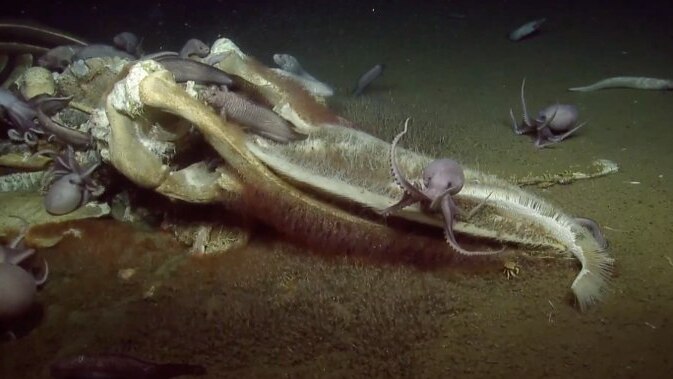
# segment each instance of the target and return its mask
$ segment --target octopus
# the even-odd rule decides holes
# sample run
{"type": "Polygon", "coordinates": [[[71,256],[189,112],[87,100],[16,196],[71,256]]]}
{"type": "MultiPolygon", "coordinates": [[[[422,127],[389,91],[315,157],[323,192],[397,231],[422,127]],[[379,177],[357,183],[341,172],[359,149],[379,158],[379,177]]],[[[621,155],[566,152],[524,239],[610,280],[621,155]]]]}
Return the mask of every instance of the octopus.
{"type": "Polygon", "coordinates": [[[5,122],[11,126],[6,133],[11,140],[17,142],[22,142],[30,146],[36,145],[39,136],[45,132],[34,122],[36,115],[35,107],[10,91],[0,87],[0,115],[5,122]]]}
{"type": "Polygon", "coordinates": [[[56,155],[50,151],[46,153],[54,155],[54,163],[47,173],[46,180],[49,184],[47,192],[44,199],[44,205],[47,212],[53,215],[61,215],[69,213],[77,209],[88,202],[91,199],[99,196],[104,192],[105,188],[90,176],[99,167],[100,160],[86,167],[82,167],[76,160],[74,150],[72,146],[68,145],[66,151],[60,155],[56,155]]]}
{"type": "Polygon", "coordinates": [[[523,113],[523,122],[518,125],[510,108],[510,116],[512,120],[514,133],[519,135],[535,133],[535,147],[542,148],[561,142],[573,134],[587,123],[584,122],[578,125],[579,111],[576,105],[570,104],[556,104],[548,106],[539,111],[537,117],[532,120],[528,114],[524,95],[525,79],[523,79],[521,87],[521,98],[523,113]]]}
{"type": "Polygon", "coordinates": [[[24,314],[30,309],[34,302],[37,288],[45,283],[48,277],[48,264],[43,259],[43,267],[37,275],[33,273],[28,265],[29,259],[35,255],[36,251],[33,249],[24,247],[22,241],[25,236],[27,227],[23,229],[19,235],[6,246],[0,246],[0,321],[4,321],[11,320],[24,314]]]}
{"type": "MultiPolygon", "coordinates": [[[[499,253],[504,250],[492,251],[475,251],[467,250],[460,246],[455,237],[453,229],[456,215],[461,212],[452,197],[460,192],[463,187],[465,180],[464,172],[460,164],[454,160],[446,158],[438,159],[431,162],[424,169],[422,175],[422,184],[412,183],[407,180],[397,164],[396,158],[396,149],[401,138],[407,133],[409,118],[404,123],[404,129],[393,140],[390,151],[390,156],[393,178],[404,192],[402,199],[397,203],[380,211],[382,215],[386,216],[407,206],[419,203],[424,211],[441,211],[444,221],[444,233],[446,241],[455,251],[468,256],[479,255],[490,255],[499,253]]],[[[479,208],[483,203],[474,208],[479,208]]]]}
{"type": "Polygon", "coordinates": [[[90,142],[90,135],[58,124],[48,117],[67,106],[71,99],[70,97],[54,97],[46,95],[38,95],[26,101],[8,90],[0,88],[0,114],[6,123],[10,125],[7,134],[10,140],[31,146],[36,146],[40,137],[45,136],[54,137],[62,142],[79,146],[87,146],[90,142]]]}

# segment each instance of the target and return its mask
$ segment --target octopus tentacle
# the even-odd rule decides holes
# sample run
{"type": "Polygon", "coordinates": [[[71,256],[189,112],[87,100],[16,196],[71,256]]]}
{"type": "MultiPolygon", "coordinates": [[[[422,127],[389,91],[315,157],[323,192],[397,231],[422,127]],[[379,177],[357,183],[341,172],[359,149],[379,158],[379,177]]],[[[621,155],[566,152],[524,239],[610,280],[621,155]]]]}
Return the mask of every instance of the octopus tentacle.
{"type": "Polygon", "coordinates": [[[517,122],[514,116],[513,110],[510,107],[510,117],[512,121],[513,129],[514,133],[518,135],[522,135],[527,133],[531,131],[533,127],[530,127],[524,123],[525,124],[519,125],[517,122]]]}
{"type": "Polygon", "coordinates": [[[38,142],[38,138],[36,134],[31,131],[28,131],[24,133],[23,138],[24,143],[29,146],[36,146],[38,142]]]}
{"type": "Polygon", "coordinates": [[[49,273],[49,267],[47,262],[44,258],[43,261],[43,265],[44,269],[39,277],[35,277],[35,282],[37,286],[41,286],[42,285],[47,281],[49,273]]]}
{"type": "Polygon", "coordinates": [[[438,196],[433,199],[430,204],[429,209],[433,210],[437,210],[445,197],[449,196],[449,198],[452,194],[456,194],[454,192],[456,187],[454,186],[451,187],[447,189],[438,196]]]}
{"type": "Polygon", "coordinates": [[[11,264],[18,265],[25,260],[29,258],[35,254],[35,249],[11,249],[7,254],[6,261],[11,264]]]}
{"type": "Polygon", "coordinates": [[[473,251],[464,249],[460,246],[455,238],[453,231],[454,216],[453,211],[455,208],[455,204],[453,204],[453,199],[448,195],[441,198],[441,208],[444,219],[444,231],[446,242],[456,251],[461,254],[469,256],[481,256],[498,254],[504,251],[504,247],[499,250],[491,251],[473,251]]]}
{"type": "Polygon", "coordinates": [[[549,128],[539,129],[534,145],[537,148],[543,148],[547,146],[555,144],[555,142],[554,142],[549,139],[553,137],[553,135],[549,128]]]}
{"type": "Polygon", "coordinates": [[[100,162],[99,162],[92,165],[85,170],[81,172],[78,173],[81,178],[86,178],[90,176],[100,165],[100,162]]]}
{"type": "Polygon", "coordinates": [[[545,119],[542,124],[537,127],[537,130],[540,130],[548,127],[548,126],[554,119],[557,114],[558,110],[558,105],[557,103],[557,107],[554,108],[554,112],[551,117],[545,119]]]}
{"type": "Polygon", "coordinates": [[[17,142],[23,142],[24,139],[21,133],[17,130],[12,128],[13,129],[8,129],[7,134],[10,140],[17,142]]]}
{"type": "Polygon", "coordinates": [[[34,121],[35,116],[35,111],[27,104],[15,97],[14,98],[16,99],[10,106],[6,107],[6,112],[8,117],[15,128],[26,130],[29,130],[35,126],[34,121]]]}
{"type": "Polygon", "coordinates": [[[530,120],[528,115],[527,108],[525,100],[524,92],[525,84],[526,79],[524,78],[522,82],[521,89],[521,97],[522,107],[523,117],[523,121],[526,126],[533,129],[533,125],[530,120]]]}
{"type": "Polygon", "coordinates": [[[587,122],[585,121],[579,125],[569,131],[566,132],[562,134],[556,135],[549,137],[549,140],[554,143],[557,143],[562,141],[566,138],[568,137],[579,129],[587,124],[587,122]]]}
{"type": "Polygon", "coordinates": [[[415,199],[418,201],[428,198],[424,194],[405,178],[398,165],[396,159],[396,149],[400,139],[408,132],[408,124],[410,117],[405,120],[403,131],[398,134],[393,140],[390,152],[390,158],[391,168],[394,180],[405,192],[410,194],[415,199]]]}
{"type": "Polygon", "coordinates": [[[86,190],[90,195],[91,197],[96,198],[103,194],[105,190],[104,186],[98,183],[87,183],[86,186],[86,190]]]}
{"type": "Polygon", "coordinates": [[[410,194],[405,192],[401,200],[394,204],[377,212],[385,217],[393,213],[413,204],[418,202],[419,200],[415,198],[410,194]]]}
{"type": "Polygon", "coordinates": [[[24,218],[20,216],[14,215],[10,215],[9,217],[15,218],[19,220],[24,224],[19,233],[10,243],[9,246],[11,248],[17,248],[20,242],[24,239],[28,232],[29,226],[29,225],[28,221],[24,218]]]}
{"type": "Polygon", "coordinates": [[[479,204],[472,209],[466,214],[465,213],[462,209],[456,206],[459,212],[463,215],[466,220],[468,220],[478,213],[485,205],[486,204],[493,193],[492,190],[479,204]]]}

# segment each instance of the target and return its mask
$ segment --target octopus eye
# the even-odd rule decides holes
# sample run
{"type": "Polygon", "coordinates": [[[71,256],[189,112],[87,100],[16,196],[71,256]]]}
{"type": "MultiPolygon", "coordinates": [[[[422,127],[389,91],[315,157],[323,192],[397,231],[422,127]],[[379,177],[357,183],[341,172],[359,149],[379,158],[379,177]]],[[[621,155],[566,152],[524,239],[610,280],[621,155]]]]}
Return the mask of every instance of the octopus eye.
{"type": "Polygon", "coordinates": [[[83,183],[81,178],[79,177],[71,177],[73,178],[69,178],[68,181],[71,185],[76,186],[81,186],[82,184],[83,183]]]}

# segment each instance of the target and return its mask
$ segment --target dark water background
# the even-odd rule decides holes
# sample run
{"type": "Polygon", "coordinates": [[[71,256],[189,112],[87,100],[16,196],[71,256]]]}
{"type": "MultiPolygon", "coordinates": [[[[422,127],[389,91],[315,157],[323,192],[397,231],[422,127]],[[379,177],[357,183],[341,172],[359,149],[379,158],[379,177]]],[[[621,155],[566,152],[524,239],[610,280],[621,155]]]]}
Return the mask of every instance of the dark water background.
{"type": "Polygon", "coordinates": [[[611,291],[604,303],[582,315],[568,301],[569,286],[578,270],[573,264],[553,263],[524,266],[517,280],[506,281],[500,272],[472,275],[417,271],[409,267],[383,267],[317,259],[294,247],[260,236],[246,249],[202,262],[181,263],[168,280],[155,272],[186,249],[162,235],[136,231],[108,220],[74,225],[84,231],[83,240],[69,239],[51,253],[52,279],[39,296],[48,306],[47,317],[40,327],[16,343],[0,345],[3,378],[44,377],[47,364],[57,357],[85,352],[116,351],[162,361],[186,361],[206,364],[212,377],[481,377],[636,378],[669,377],[673,371],[673,211],[673,93],[624,89],[575,94],[565,90],[613,76],[673,77],[673,2],[669,1],[418,1],[259,1],[239,2],[217,1],[104,3],[24,1],[4,6],[3,17],[29,19],[76,34],[92,42],[108,43],[117,32],[128,30],[143,36],[146,50],[176,50],[192,36],[211,43],[220,35],[232,39],[243,51],[272,66],[271,54],[284,51],[297,56],[307,70],[338,89],[331,106],[378,137],[390,140],[406,116],[414,119],[407,145],[440,156],[450,156],[479,169],[505,177],[580,168],[601,157],[619,163],[621,172],[608,177],[536,191],[572,214],[595,218],[605,227],[617,264],[611,291]],[[536,151],[529,140],[511,133],[508,114],[510,106],[518,113],[520,82],[526,76],[530,111],[559,101],[577,104],[588,125],[571,139],[551,149],[536,151]],[[382,61],[388,70],[363,98],[354,100],[347,96],[361,72],[382,61]],[[540,35],[518,43],[507,41],[506,34],[517,26],[541,16],[548,19],[540,35]],[[119,282],[119,269],[137,267],[139,274],[132,282],[119,282]],[[138,300],[153,283],[163,283],[150,300],[138,300]]]}

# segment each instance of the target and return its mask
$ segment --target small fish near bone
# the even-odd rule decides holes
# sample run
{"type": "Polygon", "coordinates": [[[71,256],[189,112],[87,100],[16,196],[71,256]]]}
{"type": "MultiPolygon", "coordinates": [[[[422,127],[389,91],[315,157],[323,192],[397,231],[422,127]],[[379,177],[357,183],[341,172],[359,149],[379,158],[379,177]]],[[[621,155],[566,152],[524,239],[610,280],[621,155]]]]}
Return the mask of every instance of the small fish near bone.
{"type": "Polygon", "coordinates": [[[542,148],[558,143],[562,141],[574,133],[586,124],[586,121],[578,125],[579,110],[576,105],[568,104],[557,104],[546,107],[539,111],[537,117],[532,120],[528,114],[524,95],[525,79],[523,79],[521,87],[521,100],[522,104],[523,120],[521,124],[517,124],[512,109],[510,109],[510,116],[512,120],[514,132],[518,135],[536,133],[535,147],[542,148]]]}
{"type": "Polygon", "coordinates": [[[182,58],[189,58],[194,55],[200,58],[205,58],[210,52],[210,47],[202,41],[194,38],[187,41],[179,52],[179,56],[182,58]]]}
{"type": "Polygon", "coordinates": [[[333,88],[317,79],[306,71],[295,57],[289,54],[274,54],[273,60],[281,69],[274,71],[282,75],[290,77],[295,80],[306,89],[314,95],[322,97],[328,97],[333,96],[334,92],[333,88]]]}
{"type": "Polygon", "coordinates": [[[190,364],[170,363],[161,364],[143,360],[130,356],[117,354],[81,355],[70,358],[59,359],[50,366],[51,377],[55,379],[83,379],[87,378],[116,379],[166,379],[181,376],[202,376],[206,374],[206,370],[203,366],[190,364]]]}
{"type": "Polygon", "coordinates": [[[92,44],[81,48],[75,53],[73,57],[73,62],[81,59],[84,60],[91,58],[98,57],[104,57],[108,56],[113,57],[117,57],[128,60],[133,60],[137,58],[137,57],[125,51],[119,49],[113,46],[105,44],[92,44]]]}
{"type": "Polygon", "coordinates": [[[508,39],[513,42],[518,42],[539,32],[542,24],[546,21],[546,18],[541,18],[528,22],[514,30],[508,34],[508,39]]]}
{"type": "Polygon", "coordinates": [[[175,81],[181,83],[189,81],[193,81],[197,83],[206,84],[214,84],[228,86],[233,85],[233,80],[223,71],[213,66],[190,59],[182,58],[172,55],[168,55],[155,58],[155,60],[174,75],[175,81]]]}
{"type": "MultiPolygon", "coordinates": [[[[38,58],[37,62],[39,66],[46,68],[53,71],[63,71],[67,66],[80,59],[84,60],[95,57],[117,57],[128,60],[136,60],[137,56],[114,46],[103,44],[91,44],[86,46],[72,45],[65,45],[54,47],[38,58]]],[[[118,40],[117,43],[122,44],[132,44],[132,41],[126,41],[118,40]]],[[[120,39],[118,34],[115,38],[120,39]]]]}
{"type": "Polygon", "coordinates": [[[385,64],[377,64],[361,76],[358,81],[356,88],[353,93],[353,96],[357,96],[361,95],[364,90],[375,80],[382,75],[385,68],[385,64]]]}
{"type": "Polygon", "coordinates": [[[60,46],[54,47],[38,58],[37,63],[40,67],[44,67],[52,71],[62,71],[73,62],[75,54],[82,48],[82,46],[76,45],[62,45],[60,46]]]}
{"type": "Polygon", "coordinates": [[[116,47],[128,53],[138,57],[143,55],[143,51],[141,46],[143,42],[134,33],[130,32],[122,32],[113,37],[113,42],[116,47]]]}
{"type": "Polygon", "coordinates": [[[232,120],[244,127],[249,128],[252,132],[271,139],[278,142],[287,142],[304,138],[304,136],[294,131],[291,125],[285,120],[271,110],[258,105],[238,94],[228,90],[226,86],[219,88],[215,86],[211,86],[202,92],[200,96],[204,100],[210,105],[219,110],[220,115],[224,118],[232,120]]]}
{"type": "Polygon", "coordinates": [[[624,88],[650,90],[673,90],[673,80],[655,78],[645,77],[637,77],[624,76],[620,77],[613,77],[602,80],[587,86],[569,88],[568,91],[583,92],[589,92],[603,89],[624,88]]]}

